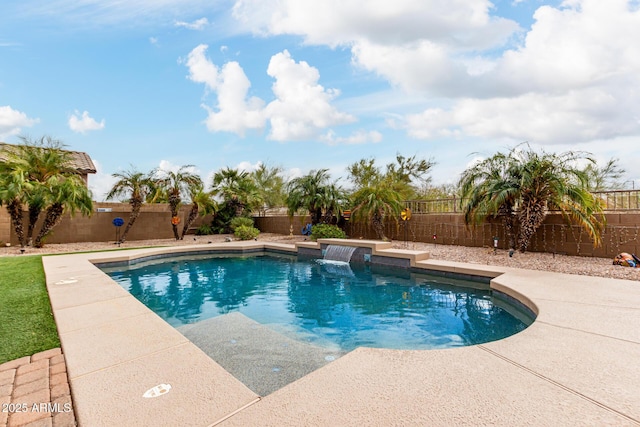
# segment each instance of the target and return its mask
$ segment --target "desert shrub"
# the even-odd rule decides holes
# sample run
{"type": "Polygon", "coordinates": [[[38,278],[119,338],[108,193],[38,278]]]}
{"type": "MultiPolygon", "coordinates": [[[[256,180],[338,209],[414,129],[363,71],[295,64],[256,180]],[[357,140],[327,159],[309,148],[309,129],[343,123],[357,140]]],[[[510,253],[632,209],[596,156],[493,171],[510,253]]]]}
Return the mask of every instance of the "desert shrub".
{"type": "Polygon", "coordinates": [[[230,222],[230,227],[232,231],[234,231],[239,227],[243,226],[252,228],[254,224],[253,218],[240,216],[238,217],[234,217],[230,222]]]}
{"type": "Polygon", "coordinates": [[[338,227],[334,225],[324,224],[317,224],[312,227],[311,239],[316,240],[320,238],[339,238],[343,239],[347,237],[344,231],[338,227]]]}
{"type": "Polygon", "coordinates": [[[259,235],[260,231],[256,228],[251,226],[241,225],[236,227],[234,231],[234,235],[241,240],[248,240],[255,239],[259,235]]]}
{"type": "Polygon", "coordinates": [[[195,233],[197,235],[209,235],[214,234],[213,228],[210,225],[206,224],[201,224],[203,225],[199,226],[195,233]]]}

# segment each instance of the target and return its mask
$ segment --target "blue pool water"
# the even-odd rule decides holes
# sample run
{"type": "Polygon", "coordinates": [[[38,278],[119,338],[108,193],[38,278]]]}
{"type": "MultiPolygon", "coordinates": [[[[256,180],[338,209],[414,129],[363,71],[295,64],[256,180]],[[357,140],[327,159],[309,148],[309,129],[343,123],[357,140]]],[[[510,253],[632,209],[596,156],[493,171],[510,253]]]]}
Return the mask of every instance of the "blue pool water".
{"type": "Polygon", "coordinates": [[[488,291],[488,285],[411,272],[407,270],[369,265],[329,263],[313,259],[306,260],[284,255],[234,256],[207,255],[175,258],[139,263],[131,266],[103,268],[113,279],[174,327],[237,311],[258,322],[313,344],[338,346],[346,352],[360,346],[403,349],[424,349],[463,346],[501,339],[525,329],[531,320],[488,291]]]}

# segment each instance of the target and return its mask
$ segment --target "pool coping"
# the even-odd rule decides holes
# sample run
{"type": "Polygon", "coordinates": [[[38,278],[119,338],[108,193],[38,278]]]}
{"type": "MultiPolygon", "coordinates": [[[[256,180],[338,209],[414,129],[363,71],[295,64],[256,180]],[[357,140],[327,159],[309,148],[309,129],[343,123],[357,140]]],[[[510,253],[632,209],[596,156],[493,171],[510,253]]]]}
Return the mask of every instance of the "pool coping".
{"type": "Polygon", "coordinates": [[[321,239],[317,242],[299,242],[295,245],[255,241],[49,256],[43,257],[48,290],[66,361],[73,400],[79,425],[297,425],[417,425],[486,424],[499,425],[530,424],[578,425],[591,424],[640,425],[640,282],[435,260],[431,260],[425,252],[392,249],[390,244],[380,241],[321,239]],[[518,300],[538,315],[534,323],[523,332],[502,340],[458,349],[411,351],[360,348],[266,397],[257,396],[95,266],[96,262],[128,261],[146,256],[214,250],[244,252],[265,250],[296,254],[300,248],[315,249],[327,244],[346,244],[370,249],[373,255],[408,260],[412,268],[488,277],[492,288],[518,300]],[[155,398],[142,398],[145,391],[161,384],[171,384],[170,392],[155,398]]]}

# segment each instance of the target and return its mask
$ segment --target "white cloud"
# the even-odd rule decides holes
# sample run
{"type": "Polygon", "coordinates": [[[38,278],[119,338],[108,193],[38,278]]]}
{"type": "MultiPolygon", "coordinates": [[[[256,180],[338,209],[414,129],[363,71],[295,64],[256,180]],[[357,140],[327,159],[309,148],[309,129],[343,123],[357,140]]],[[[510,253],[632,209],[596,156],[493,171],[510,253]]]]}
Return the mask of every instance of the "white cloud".
{"type": "Polygon", "coordinates": [[[235,169],[246,172],[250,173],[256,170],[262,165],[262,161],[259,161],[254,164],[248,161],[242,161],[237,165],[235,169]]]}
{"type": "Polygon", "coordinates": [[[68,121],[69,128],[73,131],[77,133],[84,133],[88,131],[99,130],[104,129],[105,125],[105,119],[101,120],[99,123],[93,118],[89,116],[89,112],[85,111],[80,115],[79,111],[76,110],[70,117],[68,121]]]}
{"type": "Polygon", "coordinates": [[[216,88],[218,103],[215,109],[203,104],[203,106],[209,113],[206,123],[207,127],[210,131],[222,131],[233,132],[243,136],[247,129],[260,129],[264,127],[265,120],[263,108],[265,103],[257,97],[247,97],[251,84],[238,62],[232,61],[223,65],[216,88]]]}
{"type": "Polygon", "coordinates": [[[29,127],[39,122],[39,119],[34,119],[30,118],[23,112],[14,109],[9,106],[0,106],[0,137],[4,138],[5,137],[20,134],[22,127],[29,127]]]}
{"type": "Polygon", "coordinates": [[[197,83],[204,83],[207,88],[211,90],[216,90],[218,83],[218,67],[206,57],[206,50],[208,49],[208,45],[204,44],[200,44],[188,54],[186,61],[180,59],[178,63],[183,63],[189,68],[189,79],[197,83]]]}
{"type": "Polygon", "coordinates": [[[310,0],[240,0],[235,3],[233,10],[234,17],[249,29],[257,33],[272,35],[292,34],[302,36],[309,44],[350,45],[364,38],[375,44],[399,45],[421,39],[434,41],[461,48],[474,48],[495,46],[509,36],[519,27],[515,22],[490,16],[491,2],[484,0],[400,0],[392,2],[385,0],[326,0],[321,2],[310,0]]]}
{"type": "Polygon", "coordinates": [[[237,62],[227,62],[220,70],[206,55],[207,45],[201,44],[192,50],[187,57],[186,64],[189,70],[189,77],[193,82],[204,83],[207,89],[217,94],[218,103],[214,109],[203,103],[202,107],[208,111],[208,116],[205,122],[208,129],[213,132],[220,131],[233,132],[243,136],[247,129],[260,129],[264,127],[265,120],[263,110],[264,102],[256,97],[246,97],[251,85],[243,70],[237,62]]]}
{"type": "Polygon", "coordinates": [[[640,68],[640,45],[629,41],[640,39],[640,12],[629,12],[626,0],[613,0],[606,2],[595,0],[578,0],[570,3],[564,1],[564,7],[556,8],[549,6],[540,7],[534,14],[535,22],[520,48],[507,51],[499,61],[496,71],[496,79],[504,80],[521,92],[534,90],[538,91],[553,92],[584,88],[599,84],[606,80],[615,79],[636,73],[640,68]]]}
{"type": "Polygon", "coordinates": [[[526,139],[547,144],[600,140],[640,134],[640,43],[640,11],[635,0],[564,0],[557,6],[545,5],[538,8],[534,15],[535,22],[526,34],[515,22],[494,16],[495,10],[487,0],[401,0],[390,3],[383,0],[329,0],[322,2],[307,0],[238,0],[232,10],[236,19],[249,30],[264,35],[300,35],[306,43],[351,48],[353,65],[383,77],[394,87],[410,93],[421,92],[429,105],[441,105],[405,117],[401,125],[413,136],[426,139],[448,137],[468,138],[475,137],[520,141],[526,139]]]}
{"type": "Polygon", "coordinates": [[[331,104],[331,100],[340,94],[337,89],[326,89],[318,83],[320,75],[316,68],[303,61],[295,62],[287,50],[272,56],[266,72],[275,79],[272,89],[277,99],[271,102],[266,108],[266,114],[269,118],[271,129],[269,139],[281,141],[306,139],[316,137],[320,131],[330,126],[348,123],[355,121],[353,116],[340,112],[331,104]]]}
{"type": "Polygon", "coordinates": [[[117,179],[110,174],[105,172],[101,163],[95,159],[92,159],[97,171],[95,174],[90,174],[88,178],[88,186],[92,193],[93,200],[98,201],[105,201],[107,195],[117,180],[117,179]]]}
{"type": "Polygon", "coordinates": [[[297,168],[291,168],[285,172],[285,182],[288,182],[296,178],[298,178],[304,176],[304,174],[301,169],[296,167],[297,168]]]}
{"type": "MultiPolygon", "coordinates": [[[[353,63],[362,68],[380,75],[392,83],[408,91],[421,90],[429,92],[459,94],[466,86],[467,70],[477,75],[479,59],[477,52],[502,46],[519,30],[518,24],[513,21],[489,15],[493,5],[487,0],[402,0],[391,2],[384,0],[330,0],[319,2],[308,0],[241,0],[236,2],[233,12],[235,17],[249,29],[259,34],[270,35],[292,34],[302,36],[306,43],[349,47],[352,53],[353,63]]],[[[483,63],[481,70],[491,67],[490,63],[483,63]]]]}
{"type": "Polygon", "coordinates": [[[406,130],[415,137],[427,139],[443,136],[470,136],[517,141],[527,140],[545,144],[556,144],[608,140],[624,136],[640,136],[640,57],[640,45],[628,41],[640,39],[640,12],[630,12],[623,0],[604,3],[593,0],[577,0],[558,9],[547,6],[541,7],[535,14],[536,21],[520,49],[507,51],[497,62],[495,68],[482,76],[488,87],[501,88],[503,96],[482,99],[468,98],[457,101],[448,109],[430,108],[419,114],[407,115],[405,122],[406,130]]]}
{"type": "Polygon", "coordinates": [[[200,30],[205,29],[203,28],[210,24],[208,20],[205,16],[192,22],[176,21],[174,25],[177,27],[181,27],[193,30],[200,30]]]}
{"type": "MultiPolygon", "coordinates": [[[[160,175],[165,172],[171,172],[176,173],[182,167],[188,165],[177,165],[168,160],[162,160],[159,162],[159,166],[156,169],[156,173],[160,175]]],[[[186,170],[184,171],[198,175],[199,175],[200,171],[194,166],[192,165],[184,169],[186,170]]]]}
{"type": "Polygon", "coordinates": [[[248,95],[251,84],[239,63],[235,61],[226,62],[221,69],[206,56],[207,45],[199,45],[190,52],[186,60],[181,60],[189,69],[189,79],[195,82],[204,83],[207,89],[217,94],[217,104],[213,107],[206,104],[201,105],[209,112],[205,123],[211,132],[222,131],[232,132],[242,136],[248,130],[261,130],[269,119],[270,126],[269,139],[281,141],[296,140],[318,137],[325,128],[355,121],[353,116],[339,111],[330,103],[340,92],[334,89],[326,89],[318,83],[320,76],[319,71],[305,62],[296,62],[286,50],[271,57],[266,73],[275,79],[272,89],[276,99],[266,105],[262,99],[248,95]]]}
{"type": "Polygon", "coordinates": [[[149,37],[149,42],[154,45],[157,45],[159,41],[158,38],[154,37],[149,37]]]}
{"type": "Polygon", "coordinates": [[[377,143],[382,141],[383,137],[381,133],[377,131],[368,131],[360,130],[353,133],[347,137],[337,137],[334,131],[331,130],[321,137],[320,140],[330,145],[346,144],[351,145],[371,143],[377,143]]]}

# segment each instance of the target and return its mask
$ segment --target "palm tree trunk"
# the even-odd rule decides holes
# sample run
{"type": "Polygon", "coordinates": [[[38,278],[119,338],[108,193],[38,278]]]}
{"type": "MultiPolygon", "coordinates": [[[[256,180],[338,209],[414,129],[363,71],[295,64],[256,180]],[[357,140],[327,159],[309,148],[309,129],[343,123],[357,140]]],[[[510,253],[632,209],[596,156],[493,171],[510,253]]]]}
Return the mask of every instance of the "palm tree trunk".
{"type": "Polygon", "coordinates": [[[322,218],[322,222],[326,224],[330,224],[332,223],[334,214],[333,213],[333,209],[329,208],[328,208],[322,218]]]}
{"type": "Polygon", "coordinates": [[[186,233],[198,214],[198,204],[193,202],[190,212],[186,221],[185,222],[180,239],[181,240],[183,240],[186,233]]]}
{"type": "Polygon", "coordinates": [[[312,225],[316,225],[321,222],[320,221],[322,216],[322,210],[321,208],[313,208],[309,210],[312,225]]]}
{"type": "Polygon", "coordinates": [[[32,241],[33,231],[35,227],[41,212],[41,207],[29,206],[29,220],[26,239],[27,241],[27,246],[32,246],[32,241]]]}
{"type": "Polygon", "coordinates": [[[25,247],[25,239],[23,227],[22,205],[18,199],[12,199],[7,206],[7,210],[11,218],[12,225],[20,243],[21,247],[25,247]]]}
{"type": "Polygon", "coordinates": [[[44,239],[52,230],[55,226],[59,224],[62,219],[62,215],[64,211],[64,206],[60,203],[55,203],[46,210],[46,215],[43,224],[37,237],[34,244],[35,247],[40,248],[44,246],[44,239]]]}
{"type": "Polygon", "coordinates": [[[531,239],[539,227],[543,222],[546,216],[546,211],[545,206],[541,203],[533,203],[529,204],[523,203],[518,216],[520,224],[520,231],[518,240],[518,244],[520,252],[524,253],[527,249],[531,239]]]}
{"type": "Polygon", "coordinates": [[[508,243],[510,249],[516,249],[516,244],[514,228],[514,218],[512,206],[508,204],[504,204],[499,207],[498,214],[502,218],[506,236],[508,243]]]}
{"type": "MultiPolygon", "coordinates": [[[[180,197],[173,194],[172,193],[169,197],[169,202],[172,219],[178,216],[178,205],[180,202],[180,197]]],[[[172,222],[172,228],[175,240],[180,240],[180,238],[178,230],[178,226],[172,222]]]]}
{"type": "Polygon", "coordinates": [[[120,239],[120,243],[124,243],[126,238],[127,234],[135,222],[139,215],[142,204],[142,200],[137,198],[131,198],[130,203],[132,210],[128,222],[124,230],[120,239]]]}
{"type": "Polygon", "coordinates": [[[372,218],[372,225],[379,239],[386,241],[387,239],[384,233],[384,226],[382,218],[377,214],[375,214],[372,218]]]}

